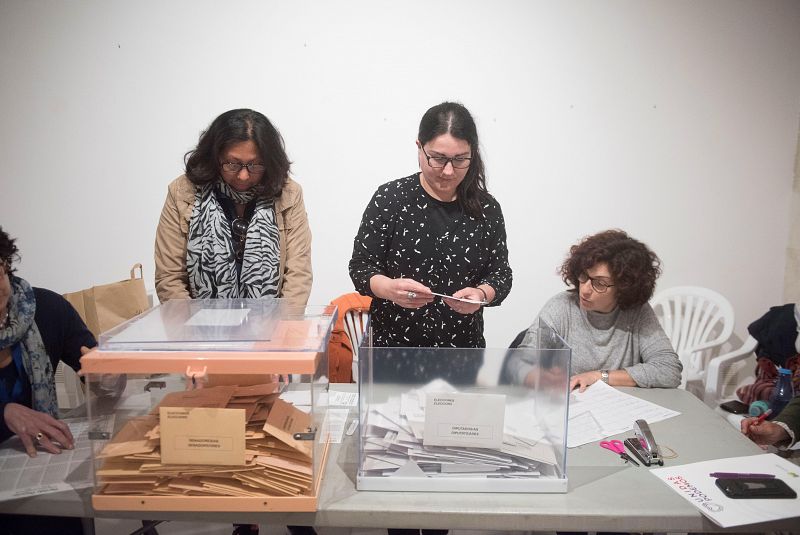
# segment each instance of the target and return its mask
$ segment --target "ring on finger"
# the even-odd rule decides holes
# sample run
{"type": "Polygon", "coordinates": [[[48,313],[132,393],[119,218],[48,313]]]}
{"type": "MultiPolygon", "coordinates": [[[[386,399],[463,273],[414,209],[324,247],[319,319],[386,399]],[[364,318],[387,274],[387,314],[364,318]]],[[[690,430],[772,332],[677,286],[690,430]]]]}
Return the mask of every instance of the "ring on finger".
{"type": "Polygon", "coordinates": [[[35,436],[34,439],[35,437],[36,442],[40,442],[43,438],[44,436],[42,432],[38,432],[35,436]]]}
{"type": "Polygon", "coordinates": [[[408,291],[407,294],[408,300],[412,300],[416,298],[417,296],[417,294],[416,293],[412,291],[408,291]]]}

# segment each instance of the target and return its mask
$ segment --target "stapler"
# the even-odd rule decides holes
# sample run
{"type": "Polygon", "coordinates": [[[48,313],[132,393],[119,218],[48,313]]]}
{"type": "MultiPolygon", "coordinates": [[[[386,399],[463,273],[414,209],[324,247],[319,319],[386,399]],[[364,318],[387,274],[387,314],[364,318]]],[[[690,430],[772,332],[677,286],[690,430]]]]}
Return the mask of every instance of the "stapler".
{"type": "Polygon", "coordinates": [[[664,463],[657,444],[654,439],[648,423],[644,420],[640,419],[635,421],[634,428],[635,438],[629,438],[624,441],[629,450],[646,466],[656,464],[663,466],[664,463]]]}

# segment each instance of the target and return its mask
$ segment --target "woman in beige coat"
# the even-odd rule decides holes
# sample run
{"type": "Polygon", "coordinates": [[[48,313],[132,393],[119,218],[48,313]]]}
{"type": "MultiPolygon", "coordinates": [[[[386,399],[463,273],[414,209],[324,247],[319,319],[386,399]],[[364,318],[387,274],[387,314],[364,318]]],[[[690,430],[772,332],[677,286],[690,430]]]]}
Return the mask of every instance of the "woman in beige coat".
{"type": "Polygon", "coordinates": [[[171,182],[158,225],[155,245],[156,289],[160,301],[191,298],[256,298],[270,296],[285,298],[298,306],[307,304],[312,282],[311,257],[311,237],[301,186],[289,177],[290,165],[281,135],[264,115],[250,109],[237,109],[220,114],[200,137],[197,147],[186,155],[186,173],[171,182]]]}

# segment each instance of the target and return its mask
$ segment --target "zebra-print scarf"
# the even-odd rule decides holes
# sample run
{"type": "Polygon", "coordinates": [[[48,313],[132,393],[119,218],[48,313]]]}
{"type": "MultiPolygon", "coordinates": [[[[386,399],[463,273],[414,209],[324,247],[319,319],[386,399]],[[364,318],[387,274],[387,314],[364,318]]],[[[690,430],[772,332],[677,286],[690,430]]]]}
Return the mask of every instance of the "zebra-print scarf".
{"type": "Polygon", "coordinates": [[[280,255],[278,233],[275,217],[274,202],[258,198],[253,215],[249,222],[240,273],[236,265],[235,251],[230,223],[216,197],[214,189],[237,202],[247,202],[255,196],[252,192],[239,193],[233,190],[220,179],[214,185],[209,184],[198,190],[189,226],[186,261],[192,298],[255,298],[277,295],[280,255]]]}

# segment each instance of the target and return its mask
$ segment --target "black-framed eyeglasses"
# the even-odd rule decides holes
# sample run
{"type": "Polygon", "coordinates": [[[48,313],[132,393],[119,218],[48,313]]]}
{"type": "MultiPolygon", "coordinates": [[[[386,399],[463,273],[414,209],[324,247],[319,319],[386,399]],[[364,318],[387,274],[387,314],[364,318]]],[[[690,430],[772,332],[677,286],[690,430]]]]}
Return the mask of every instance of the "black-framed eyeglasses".
{"type": "Polygon", "coordinates": [[[239,261],[242,261],[245,247],[247,230],[249,225],[248,220],[238,217],[231,222],[231,233],[233,240],[235,258],[239,261]]]}
{"type": "Polygon", "coordinates": [[[249,174],[258,175],[264,173],[266,166],[263,164],[249,163],[245,164],[237,162],[223,162],[221,165],[222,170],[226,172],[238,174],[242,168],[246,168],[249,174]]]}
{"type": "Polygon", "coordinates": [[[464,169],[469,167],[471,161],[471,157],[456,156],[451,158],[442,156],[431,156],[425,151],[424,147],[421,147],[429,166],[433,168],[444,168],[449,163],[451,163],[453,168],[458,169],[464,169]]]}
{"type": "Polygon", "coordinates": [[[587,281],[591,281],[592,288],[598,293],[604,293],[611,287],[615,286],[614,284],[610,284],[602,279],[590,277],[585,271],[578,276],[578,281],[582,284],[586,283],[587,281]]]}

